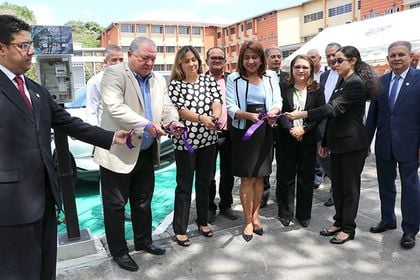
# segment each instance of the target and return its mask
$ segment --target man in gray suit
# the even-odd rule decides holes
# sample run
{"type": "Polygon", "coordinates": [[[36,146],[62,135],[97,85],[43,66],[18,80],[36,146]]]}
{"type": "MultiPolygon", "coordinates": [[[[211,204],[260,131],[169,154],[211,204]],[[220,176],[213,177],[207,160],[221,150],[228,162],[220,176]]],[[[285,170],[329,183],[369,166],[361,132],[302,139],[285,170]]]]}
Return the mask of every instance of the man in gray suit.
{"type": "Polygon", "coordinates": [[[105,230],[110,252],[114,259],[121,268],[131,271],[138,271],[138,266],[128,253],[124,227],[124,211],[126,203],[130,201],[131,214],[134,237],[135,250],[144,250],[152,254],[161,255],[165,253],[164,249],[152,243],[152,225],[151,202],[153,194],[155,181],[154,172],[154,165],[159,163],[159,136],[165,135],[164,126],[173,131],[182,124],[178,122],[178,114],[167,94],[166,81],[164,77],[152,71],[157,52],[156,44],[150,39],[145,37],[137,37],[131,44],[128,51],[128,63],[124,63],[107,67],[104,73],[101,85],[103,108],[101,127],[109,129],[125,128],[133,130],[136,136],[132,144],[134,147],[130,150],[113,147],[109,151],[99,148],[95,149],[94,159],[100,166],[100,172],[104,210],[104,216],[105,230]]]}

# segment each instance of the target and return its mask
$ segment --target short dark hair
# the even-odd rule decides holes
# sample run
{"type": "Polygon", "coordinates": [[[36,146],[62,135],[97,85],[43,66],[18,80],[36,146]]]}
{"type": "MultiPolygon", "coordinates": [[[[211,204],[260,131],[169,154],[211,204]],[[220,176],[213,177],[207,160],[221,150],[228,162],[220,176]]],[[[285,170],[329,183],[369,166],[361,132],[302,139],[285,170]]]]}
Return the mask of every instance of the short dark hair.
{"type": "Polygon", "coordinates": [[[249,49],[256,53],[259,57],[261,61],[261,64],[258,69],[257,72],[260,77],[262,77],[266,70],[267,62],[263,46],[258,41],[255,40],[251,41],[245,41],[241,47],[238,58],[237,65],[237,70],[241,75],[246,76],[246,70],[244,66],[243,67],[244,55],[245,50],[249,49]]]}
{"type": "Polygon", "coordinates": [[[12,15],[0,15],[0,42],[7,45],[10,44],[13,39],[13,34],[22,31],[26,31],[31,32],[31,28],[29,24],[22,20],[12,15]]]}

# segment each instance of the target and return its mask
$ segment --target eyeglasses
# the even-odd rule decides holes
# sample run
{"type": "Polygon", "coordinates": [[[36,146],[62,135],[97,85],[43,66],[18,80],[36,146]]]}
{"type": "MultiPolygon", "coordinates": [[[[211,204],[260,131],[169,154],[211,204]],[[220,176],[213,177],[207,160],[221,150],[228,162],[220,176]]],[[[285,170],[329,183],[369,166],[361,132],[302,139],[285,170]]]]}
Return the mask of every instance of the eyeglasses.
{"type": "Polygon", "coordinates": [[[16,46],[23,51],[28,52],[30,48],[33,48],[33,41],[29,41],[25,42],[15,43],[12,42],[7,45],[14,45],[16,46]]]}
{"type": "Polygon", "coordinates": [[[211,55],[210,60],[215,61],[219,60],[220,61],[224,61],[225,59],[225,57],[219,56],[212,56],[211,55]]]}
{"type": "Polygon", "coordinates": [[[307,66],[296,65],[292,67],[294,68],[292,69],[296,70],[300,70],[300,69],[304,70],[308,70],[311,68],[307,66]]]}
{"type": "Polygon", "coordinates": [[[340,64],[341,64],[345,61],[349,61],[352,59],[346,59],[348,58],[344,59],[342,58],[338,58],[332,61],[333,65],[337,63],[340,64]]]}

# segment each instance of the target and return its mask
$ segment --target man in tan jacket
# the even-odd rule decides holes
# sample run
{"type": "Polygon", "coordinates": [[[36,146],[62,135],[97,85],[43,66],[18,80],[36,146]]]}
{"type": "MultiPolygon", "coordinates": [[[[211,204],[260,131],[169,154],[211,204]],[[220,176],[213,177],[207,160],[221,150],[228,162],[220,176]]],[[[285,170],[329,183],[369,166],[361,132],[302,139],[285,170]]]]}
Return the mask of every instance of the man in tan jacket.
{"type": "Polygon", "coordinates": [[[152,71],[157,52],[156,44],[147,37],[137,37],[131,44],[128,51],[128,62],[111,66],[105,70],[101,85],[103,108],[101,127],[109,129],[132,129],[136,136],[132,142],[133,148],[119,147],[113,146],[109,151],[101,148],[95,150],[94,159],[100,166],[105,229],[110,252],[114,259],[121,268],[132,271],[138,270],[138,266],[128,253],[124,227],[124,208],[128,200],[130,201],[135,250],[144,250],[157,256],[165,253],[165,249],[152,244],[152,226],[151,203],[154,187],[154,164],[159,163],[159,135],[165,135],[162,125],[174,128],[179,125],[177,111],[167,95],[166,81],[162,76],[152,71]]]}

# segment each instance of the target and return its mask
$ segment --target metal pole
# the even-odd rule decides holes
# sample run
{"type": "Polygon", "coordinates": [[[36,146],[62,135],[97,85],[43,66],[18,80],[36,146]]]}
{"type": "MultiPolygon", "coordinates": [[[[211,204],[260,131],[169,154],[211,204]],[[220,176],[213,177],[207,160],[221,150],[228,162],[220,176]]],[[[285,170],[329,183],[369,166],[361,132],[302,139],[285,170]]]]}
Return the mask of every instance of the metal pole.
{"type": "Polygon", "coordinates": [[[67,135],[60,131],[56,130],[54,132],[54,139],[56,147],[56,151],[58,166],[58,172],[62,193],[65,216],[67,231],[67,236],[69,241],[80,240],[80,235],[79,223],[78,219],[75,196],[75,181],[73,175],[72,165],[68,146],[68,142],[67,135]]]}

